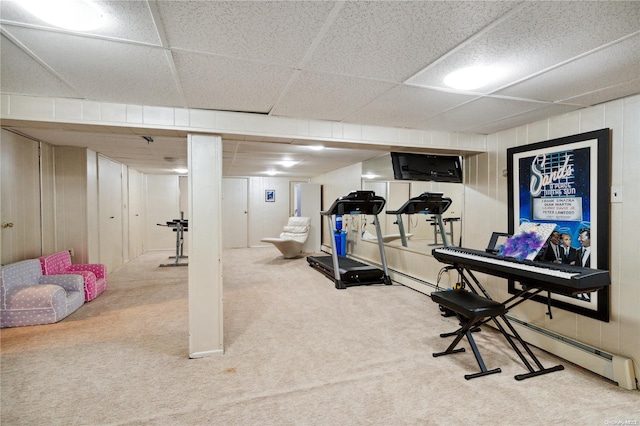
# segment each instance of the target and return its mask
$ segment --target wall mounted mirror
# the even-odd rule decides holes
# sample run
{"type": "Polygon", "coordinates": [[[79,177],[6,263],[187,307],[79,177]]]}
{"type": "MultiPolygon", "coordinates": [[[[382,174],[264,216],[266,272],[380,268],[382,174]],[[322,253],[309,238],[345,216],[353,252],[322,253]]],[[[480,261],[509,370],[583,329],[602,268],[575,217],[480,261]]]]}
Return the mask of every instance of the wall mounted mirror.
{"type": "MultiPolygon", "coordinates": [[[[459,183],[420,181],[394,180],[394,176],[390,153],[362,162],[362,190],[374,190],[377,195],[383,196],[387,201],[385,211],[397,210],[410,198],[415,197],[425,192],[442,192],[444,197],[449,197],[452,201],[451,206],[442,215],[449,240],[453,245],[460,246],[462,223],[462,215],[464,203],[464,185],[459,183]]],[[[441,235],[437,231],[433,214],[402,215],[405,232],[408,237],[406,248],[411,250],[430,253],[433,248],[443,243],[441,235]]],[[[403,248],[396,216],[391,214],[380,214],[379,218],[383,236],[386,245],[403,248]]],[[[360,236],[362,240],[375,242],[376,238],[375,226],[371,223],[373,216],[361,218],[360,229],[360,236]]]]}

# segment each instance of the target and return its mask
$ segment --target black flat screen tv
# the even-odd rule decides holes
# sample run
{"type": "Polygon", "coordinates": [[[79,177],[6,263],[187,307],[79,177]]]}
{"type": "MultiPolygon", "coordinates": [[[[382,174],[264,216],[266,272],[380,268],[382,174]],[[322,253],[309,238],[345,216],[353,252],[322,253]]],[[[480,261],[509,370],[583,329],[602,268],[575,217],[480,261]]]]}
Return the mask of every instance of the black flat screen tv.
{"type": "Polygon", "coordinates": [[[431,181],[442,182],[463,183],[463,178],[461,163],[461,158],[457,156],[432,155],[409,153],[391,152],[392,165],[395,179],[400,180],[431,181]]]}

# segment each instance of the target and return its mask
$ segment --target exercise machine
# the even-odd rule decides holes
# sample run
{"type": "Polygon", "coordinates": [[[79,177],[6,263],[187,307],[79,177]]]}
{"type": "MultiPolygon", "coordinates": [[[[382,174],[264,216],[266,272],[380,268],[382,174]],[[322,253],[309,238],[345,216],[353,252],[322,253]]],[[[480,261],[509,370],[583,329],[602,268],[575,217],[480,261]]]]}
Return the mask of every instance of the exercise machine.
{"type": "Polygon", "coordinates": [[[175,261],[172,263],[160,264],[159,267],[167,267],[188,266],[188,263],[180,263],[178,259],[184,259],[189,257],[183,254],[184,232],[188,232],[188,220],[184,220],[184,214],[185,213],[181,212],[181,218],[168,221],[164,224],[157,224],[158,226],[162,226],[171,228],[176,234],[176,256],[170,256],[169,259],[175,258],[175,261]]]}
{"type": "Polygon", "coordinates": [[[345,289],[350,286],[376,284],[381,283],[392,285],[388,272],[386,258],[378,216],[382,211],[386,202],[383,197],[375,195],[374,191],[353,191],[347,195],[336,199],[328,210],[321,212],[321,216],[326,216],[332,233],[331,241],[332,251],[331,256],[308,256],[307,260],[310,266],[318,270],[334,281],[336,289],[345,289]],[[351,215],[360,214],[373,215],[377,233],[377,240],[381,256],[382,269],[351,259],[345,256],[339,256],[334,233],[333,216],[341,216],[346,214],[351,215]]]}
{"type": "MultiPolygon", "coordinates": [[[[404,214],[408,215],[419,214],[419,213],[433,215],[434,234],[434,238],[437,243],[437,235],[435,229],[437,228],[441,234],[444,246],[450,246],[442,214],[449,208],[452,203],[451,199],[443,196],[443,192],[424,192],[418,196],[410,199],[403,204],[398,210],[390,211],[386,211],[387,214],[396,215],[396,220],[399,230],[402,246],[407,247],[407,239],[402,216],[404,214]]],[[[451,234],[453,239],[453,230],[451,234]]]]}

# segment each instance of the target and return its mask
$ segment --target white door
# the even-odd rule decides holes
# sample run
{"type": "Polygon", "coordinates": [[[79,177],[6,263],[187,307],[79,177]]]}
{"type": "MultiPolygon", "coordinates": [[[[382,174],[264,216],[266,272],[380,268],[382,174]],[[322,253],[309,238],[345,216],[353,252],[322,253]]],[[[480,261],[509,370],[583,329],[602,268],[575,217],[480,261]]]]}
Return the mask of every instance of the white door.
{"type": "Polygon", "coordinates": [[[6,264],[30,258],[35,258],[41,255],[40,177],[39,166],[38,143],[6,131],[2,129],[2,139],[0,143],[0,176],[1,188],[0,192],[1,254],[0,264],[6,264]]]}
{"type": "Polygon", "coordinates": [[[246,178],[223,178],[222,183],[222,210],[223,248],[243,248],[248,246],[248,218],[247,214],[248,204],[248,182],[246,178]]]}
{"type": "Polygon", "coordinates": [[[144,251],[145,208],[144,210],[145,203],[144,178],[143,174],[133,169],[129,169],[128,177],[129,193],[129,258],[133,259],[141,255],[144,251]]]}
{"type": "Polygon", "coordinates": [[[289,216],[302,216],[299,210],[300,202],[298,198],[299,194],[297,189],[297,185],[307,183],[306,181],[289,181],[289,197],[290,203],[289,212],[290,210],[289,216]]]}
{"type": "Polygon", "coordinates": [[[100,262],[106,265],[107,271],[111,272],[115,270],[123,264],[123,236],[122,181],[122,165],[102,156],[98,156],[98,162],[99,219],[100,247],[100,262]]]}

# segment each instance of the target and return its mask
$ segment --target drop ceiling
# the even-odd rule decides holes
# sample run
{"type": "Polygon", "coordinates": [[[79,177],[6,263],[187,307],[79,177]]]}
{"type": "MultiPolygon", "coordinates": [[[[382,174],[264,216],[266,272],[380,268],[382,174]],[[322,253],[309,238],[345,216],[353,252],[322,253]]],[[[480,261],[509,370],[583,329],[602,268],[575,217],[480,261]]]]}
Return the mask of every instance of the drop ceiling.
{"type": "MultiPolygon", "coordinates": [[[[26,13],[13,1],[1,1],[0,5],[1,93],[146,105],[234,111],[275,116],[426,130],[487,134],[634,94],[640,93],[640,1],[609,1],[587,2],[570,1],[534,2],[494,1],[378,1],[374,2],[288,1],[96,1],[110,23],[91,32],[73,32],[55,28],[26,13]],[[464,92],[443,85],[447,73],[469,65],[499,65],[505,73],[483,88],[464,92]]],[[[52,144],[86,146],[144,172],[165,172],[175,165],[186,165],[186,136],[175,131],[154,132],[152,144],[144,140],[139,130],[3,122],[3,126],[52,144]]],[[[319,153],[310,151],[304,141],[223,135],[224,175],[257,175],[287,157],[298,162],[283,175],[313,176],[382,154],[383,147],[331,147],[319,153]]]]}

